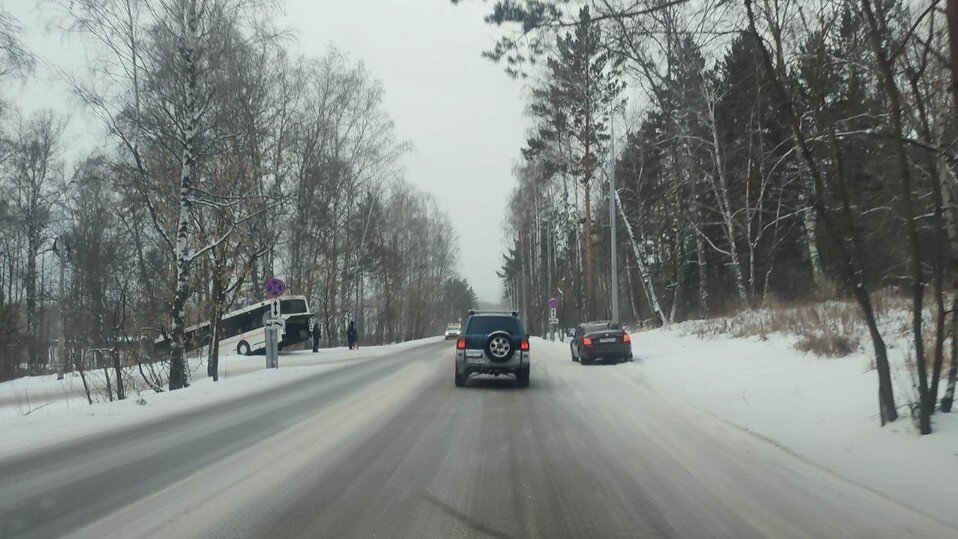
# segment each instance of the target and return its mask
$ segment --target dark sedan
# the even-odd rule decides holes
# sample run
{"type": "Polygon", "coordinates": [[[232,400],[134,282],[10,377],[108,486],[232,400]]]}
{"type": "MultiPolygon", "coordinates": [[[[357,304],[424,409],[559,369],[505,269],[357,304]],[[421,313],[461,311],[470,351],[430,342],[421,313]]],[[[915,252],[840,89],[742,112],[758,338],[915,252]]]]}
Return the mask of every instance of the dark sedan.
{"type": "Polygon", "coordinates": [[[618,323],[606,321],[597,321],[580,324],[576,329],[570,344],[572,359],[586,365],[597,360],[608,360],[614,362],[628,361],[632,360],[631,339],[629,334],[623,330],[618,323]]]}

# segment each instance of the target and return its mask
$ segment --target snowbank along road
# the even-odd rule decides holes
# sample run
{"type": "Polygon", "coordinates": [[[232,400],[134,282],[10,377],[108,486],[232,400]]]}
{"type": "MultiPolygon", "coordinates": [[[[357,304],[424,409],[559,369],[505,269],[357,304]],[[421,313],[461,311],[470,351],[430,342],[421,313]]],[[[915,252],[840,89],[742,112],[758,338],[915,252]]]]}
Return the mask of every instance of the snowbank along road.
{"type": "Polygon", "coordinates": [[[584,366],[571,362],[566,345],[533,340],[531,387],[517,390],[511,377],[471,379],[466,389],[453,386],[453,343],[428,343],[383,355],[357,351],[351,360],[272,389],[128,427],[32,449],[0,459],[0,537],[191,537],[895,537],[958,537],[958,531],[928,515],[852,483],[664,394],[645,382],[641,365],[584,366]]]}

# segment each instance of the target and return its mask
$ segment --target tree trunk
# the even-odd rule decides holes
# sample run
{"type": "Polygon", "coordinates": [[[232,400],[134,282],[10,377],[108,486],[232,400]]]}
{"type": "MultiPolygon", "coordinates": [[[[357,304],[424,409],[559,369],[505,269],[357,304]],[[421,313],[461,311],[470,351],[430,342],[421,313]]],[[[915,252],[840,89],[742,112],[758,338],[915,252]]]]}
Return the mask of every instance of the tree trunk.
{"type": "MultiPolygon", "coordinates": [[[[667,318],[670,322],[675,320],[678,315],[678,306],[681,300],[684,280],[684,273],[685,257],[684,246],[680,244],[679,250],[681,255],[678,258],[679,262],[676,268],[676,284],[674,290],[673,301],[670,309],[670,313],[667,318]]],[[[685,243],[682,239],[680,243],[685,243]]]]}
{"type": "Polygon", "coordinates": [[[705,255],[704,241],[700,234],[696,234],[696,259],[698,267],[699,295],[699,318],[702,319],[706,318],[708,314],[708,271],[706,253],[705,255]]]}
{"type": "Polygon", "coordinates": [[[919,427],[922,434],[931,433],[930,415],[936,399],[928,394],[927,368],[924,348],[922,320],[924,285],[918,230],[915,214],[911,168],[902,137],[904,133],[903,128],[901,96],[896,82],[892,64],[887,55],[879,31],[878,23],[873,12],[870,0],[862,0],[862,8],[870,27],[870,36],[889,102],[891,129],[888,138],[893,147],[899,170],[901,194],[901,211],[904,219],[910,247],[909,268],[911,280],[913,310],[912,315],[913,337],[919,381],[919,427]]]}
{"type": "Polygon", "coordinates": [[[953,121],[958,122],[958,0],[947,0],[946,13],[949,39],[950,61],[951,76],[952,80],[951,92],[954,110],[953,121]]]}
{"type": "Polygon", "coordinates": [[[584,229],[585,283],[584,282],[586,304],[585,309],[587,318],[594,319],[595,315],[596,301],[594,271],[593,246],[593,225],[591,215],[591,166],[590,147],[591,143],[590,120],[591,115],[587,113],[586,120],[586,132],[584,166],[585,170],[584,185],[584,229]]]}
{"type": "Polygon", "coordinates": [[[73,355],[74,361],[74,367],[80,375],[85,394],[89,405],[93,404],[90,388],[85,373],[85,368],[83,363],[84,355],[81,351],[78,355],[76,348],[71,351],[73,355]]]}
{"type": "Polygon", "coordinates": [[[670,324],[672,322],[672,318],[665,315],[656,294],[651,274],[646,263],[646,255],[644,247],[637,242],[631,225],[626,215],[618,193],[616,191],[615,195],[618,209],[631,245],[634,257],[639,268],[640,277],[646,297],[650,307],[663,326],[670,324]]]}
{"type": "MultiPolygon", "coordinates": [[[[949,41],[951,78],[952,80],[951,91],[953,108],[952,113],[953,124],[958,125],[958,0],[947,0],[946,13],[949,41]]],[[[953,406],[956,384],[958,377],[958,294],[952,304],[951,351],[951,365],[949,371],[946,392],[941,402],[941,411],[950,412],[953,406]]],[[[951,203],[946,202],[951,208],[948,231],[952,238],[952,245],[956,245],[955,214],[958,210],[954,206],[954,199],[948,182],[943,180],[944,192],[950,199],[951,203]]],[[[947,180],[947,166],[942,166],[940,171],[946,181],[947,180]]],[[[958,247],[952,252],[958,257],[958,247]]]]}
{"type": "MultiPolygon", "coordinates": [[[[837,247],[846,283],[850,286],[865,319],[874,348],[879,381],[879,408],[882,425],[898,418],[891,381],[886,345],[877,327],[877,323],[867,285],[860,265],[861,257],[854,232],[850,251],[836,225],[831,219],[824,202],[825,187],[822,175],[800,126],[798,118],[781,75],[775,68],[770,55],[756,28],[755,17],[751,0],[744,0],[749,26],[749,31],[757,48],[760,50],[766,69],[770,75],[779,98],[782,113],[790,128],[795,144],[811,175],[814,183],[814,207],[827,232],[837,247]]],[[[847,195],[842,202],[847,207],[847,195]]]]}
{"type": "MultiPolygon", "coordinates": [[[[110,402],[114,401],[114,395],[111,382],[109,371],[104,361],[103,363],[103,370],[106,386],[107,395],[110,402]]],[[[98,352],[98,354],[102,354],[102,352],[98,352]]]]}
{"type": "MultiPolygon", "coordinates": [[[[958,223],[956,201],[951,183],[948,177],[948,167],[943,156],[939,164],[940,183],[942,190],[943,204],[947,210],[944,215],[946,231],[951,249],[952,261],[958,256],[958,223]]],[[[940,403],[942,412],[950,412],[952,408],[958,376],[958,293],[956,293],[953,300],[951,312],[951,362],[947,377],[946,391],[940,403]]],[[[954,261],[951,267],[955,267],[954,261]]]]}
{"type": "Polygon", "coordinates": [[[123,374],[120,353],[114,349],[111,352],[111,356],[115,372],[116,382],[116,390],[117,400],[125,400],[125,389],[123,379],[123,374]]]}
{"type": "Polygon", "coordinates": [[[221,324],[224,308],[226,292],[223,285],[222,277],[224,269],[221,262],[214,252],[214,262],[213,275],[211,281],[211,301],[212,305],[210,321],[210,342],[208,350],[207,374],[214,382],[218,381],[218,371],[219,349],[221,337],[221,324]]]}
{"type": "Polygon", "coordinates": [[[952,304],[951,335],[951,363],[947,377],[947,384],[945,394],[941,401],[941,411],[946,413],[951,411],[953,405],[956,388],[956,382],[958,382],[958,294],[956,294],[952,304]]]}
{"type": "Polygon", "coordinates": [[[630,307],[633,314],[633,319],[641,324],[642,320],[642,316],[636,303],[634,291],[634,282],[630,265],[627,262],[625,265],[627,280],[629,287],[628,295],[630,303],[630,307]]]}
{"type": "Polygon", "coordinates": [[[184,112],[187,117],[187,124],[183,139],[179,188],[179,210],[175,249],[176,271],[175,291],[171,311],[171,351],[169,389],[174,390],[189,387],[189,372],[185,355],[185,327],[184,322],[186,302],[189,296],[189,273],[191,262],[190,244],[191,234],[191,215],[194,166],[196,162],[196,151],[195,146],[200,113],[197,100],[198,79],[197,70],[197,53],[198,24],[195,4],[190,3],[187,15],[187,41],[182,45],[181,52],[186,62],[185,100],[184,112]]]}
{"type": "MultiPolygon", "coordinates": [[[[708,106],[709,120],[714,150],[713,154],[718,178],[711,181],[723,218],[723,227],[728,245],[728,252],[734,275],[738,296],[741,303],[746,306],[750,303],[745,283],[744,276],[737,251],[735,226],[728,191],[728,179],[725,172],[725,165],[721,149],[714,109],[715,104],[710,100],[708,106]]],[[[706,89],[704,95],[710,95],[706,89]]],[[[700,236],[705,231],[699,231],[700,236]]]]}
{"type": "Polygon", "coordinates": [[[37,368],[39,361],[39,317],[37,311],[37,268],[36,259],[40,244],[39,231],[34,231],[31,226],[28,241],[25,293],[26,312],[25,313],[28,362],[30,374],[39,374],[39,372],[32,372],[37,368]]]}
{"type": "MultiPolygon", "coordinates": [[[[944,350],[944,343],[946,336],[946,318],[944,282],[947,262],[955,263],[950,253],[949,243],[946,239],[946,223],[944,203],[945,197],[943,190],[948,187],[941,182],[947,178],[937,170],[939,165],[948,166],[944,159],[926,151],[927,164],[934,207],[932,223],[934,230],[935,252],[932,280],[935,309],[935,326],[932,371],[928,400],[929,414],[933,413],[943,366],[944,350]]],[[[928,109],[916,77],[912,76],[910,82],[922,134],[929,141],[940,142],[944,137],[939,133],[933,133],[929,121],[928,109]]]]}
{"type": "Polygon", "coordinates": [[[816,241],[816,216],[812,207],[808,207],[802,214],[802,222],[808,258],[812,273],[813,284],[818,292],[827,289],[827,281],[821,264],[821,260],[816,241]]]}

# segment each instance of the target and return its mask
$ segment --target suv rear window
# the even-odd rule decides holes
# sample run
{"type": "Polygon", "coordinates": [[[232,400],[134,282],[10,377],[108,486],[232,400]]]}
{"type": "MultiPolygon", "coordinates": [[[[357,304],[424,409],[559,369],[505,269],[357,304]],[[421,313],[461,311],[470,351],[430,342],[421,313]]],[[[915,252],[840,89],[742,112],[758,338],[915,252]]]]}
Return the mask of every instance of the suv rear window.
{"type": "Polygon", "coordinates": [[[513,316],[475,316],[470,318],[466,332],[467,335],[485,334],[489,334],[495,331],[505,331],[513,335],[522,335],[522,329],[518,319],[513,316]]]}

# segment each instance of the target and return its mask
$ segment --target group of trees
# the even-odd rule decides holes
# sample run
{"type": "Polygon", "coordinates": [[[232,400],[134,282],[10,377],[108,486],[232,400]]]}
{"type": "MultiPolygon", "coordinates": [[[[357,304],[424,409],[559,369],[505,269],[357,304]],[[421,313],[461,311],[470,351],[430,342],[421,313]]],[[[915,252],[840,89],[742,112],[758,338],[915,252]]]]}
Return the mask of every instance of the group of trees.
{"type": "MultiPolygon", "coordinates": [[[[285,277],[293,294],[305,295],[323,328],[323,344],[340,345],[347,323],[354,319],[365,342],[390,342],[436,334],[448,320],[476,303],[471,287],[456,275],[457,241],[448,220],[430,196],[404,181],[400,160],[408,150],[383,107],[383,88],[362,65],[335,49],[318,58],[291,53],[289,36],[269,23],[279,3],[266,0],[65,0],[55,2],[49,18],[85,46],[92,65],[81,72],[59,71],[71,93],[98,122],[85,126],[85,137],[100,141],[86,155],[69,146],[63,133],[68,121],[54,112],[21,113],[13,104],[4,109],[0,140],[0,378],[44,372],[59,365],[80,369],[102,368],[121,399],[130,365],[139,365],[142,381],[157,390],[190,385],[184,328],[208,320],[215,329],[223,314],[246,302],[263,299],[262,283],[273,274],[285,277]],[[147,343],[165,336],[171,349],[162,369],[145,357],[147,343]],[[58,338],[63,357],[51,359],[51,340],[58,338]]],[[[22,28],[10,14],[0,9],[0,77],[28,77],[33,60],[22,41],[22,28]]],[[[217,377],[217,346],[209,348],[209,375],[217,377]]]]}
{"type": "Polygon", "coordinates": [[[885,342],[871,295],[879,288],[894,287],[910,295],[916,399],[913,411],[923,433],[930,432],[941,382],[948,384],[939,409],[952,409],[958,353],[958,312],[958,180],[958,6],[944,1],[848,0],[833,2],[680,0],[676,1],[498,1],[487,21],[518,28],[501,39],[487,55],[506,64],[508,72],[531,82],[529,110],[536,125],[523,151],[513,203],[535,211],[514,214],[509,223],[514,240],[500,276],[536,331],[544,329],[547,297],[562,296],[561,318],[570,321],[610,316],[609,212],[595,212],[609,203],[608,174],[615,172],[620,288],[623,319],[663,324],[761,306],[770,297],[805,299],[839,294],[855,300],[871,337],[879,381],[879,407],[883,423],[898,418],[885,342]],[[612,152],[611,120],[616,119],[618,151],[612,152]]]}

